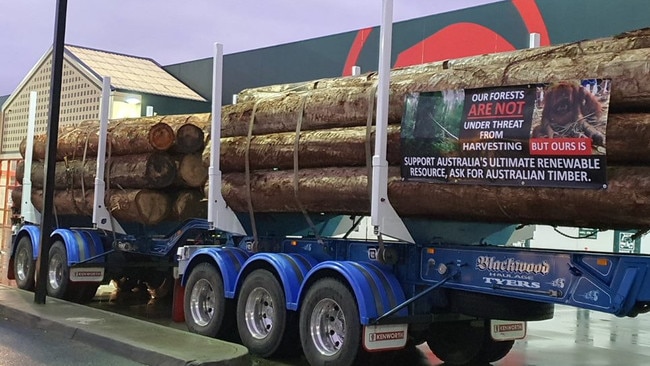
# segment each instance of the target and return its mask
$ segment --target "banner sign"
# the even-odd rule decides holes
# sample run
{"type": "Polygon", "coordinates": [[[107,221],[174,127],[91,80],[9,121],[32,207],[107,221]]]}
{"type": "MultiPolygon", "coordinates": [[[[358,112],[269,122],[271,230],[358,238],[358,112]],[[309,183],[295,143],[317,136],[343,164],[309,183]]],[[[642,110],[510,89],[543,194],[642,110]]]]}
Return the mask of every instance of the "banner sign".
{"type": "Polygon", "coordinates": [[[406,180],[473,184],[578,188],[606,188],[606,129],[611,83],[609,79],[589,79],[578,81],[564,81],[556,83],[412,93],[406,96],[401,128],[402,178],[406,180]]]}

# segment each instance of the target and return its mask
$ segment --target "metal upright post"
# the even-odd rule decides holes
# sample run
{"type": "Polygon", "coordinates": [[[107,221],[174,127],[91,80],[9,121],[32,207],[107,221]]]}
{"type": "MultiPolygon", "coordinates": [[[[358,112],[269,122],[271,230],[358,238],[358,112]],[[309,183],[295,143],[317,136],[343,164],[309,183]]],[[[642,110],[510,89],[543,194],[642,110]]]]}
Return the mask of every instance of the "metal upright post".
{"type": "Polygon", "coordinates": [[[216,42],[214,46],[213,67],[212,105],[211,140],[211,150],[209,171],[208,212],[208,221],[211,229],[215,229],[220,230],[234,234],[245,235],[247,234],[236,215],[226,204],[225,200],[222,195],[221,190],[220,151],[221,123],[221,111],[223,68],[223,45],[216,42]]]}
{"type": "Polygon", "coordinates": [[[389,97],[392,33],[393,5],[392,0],[383,0],[382,17],[382,22],[380,26],[380,43],[378,79],[376,128],[375,139],[375,152],[373,156],[372,163],[371,222],[374,228],[375,234],[379,236],[384,235],[410,242],[414,242],[408,230],[393,208],[388,198],[387,188],[388,184],[388,164],[386,158],[389,97]]]}
{"type": "Polygon", "coordinates": [[[46,296],[46,284],[51,243],[49,239],[54,222],[53,217],[53,206],[54,178],[58,135],[63,65],[65,43],[65,33],[67,6],[67,0],[57,0],[57,8],[55,22],[50,92],[49,96],[48,137],[45,166],[45,173],[43,206],[41,223],[40,252],[38,257],[37,274],[37,279],[34,302],[38,304],[45,304],[46,296]]]}

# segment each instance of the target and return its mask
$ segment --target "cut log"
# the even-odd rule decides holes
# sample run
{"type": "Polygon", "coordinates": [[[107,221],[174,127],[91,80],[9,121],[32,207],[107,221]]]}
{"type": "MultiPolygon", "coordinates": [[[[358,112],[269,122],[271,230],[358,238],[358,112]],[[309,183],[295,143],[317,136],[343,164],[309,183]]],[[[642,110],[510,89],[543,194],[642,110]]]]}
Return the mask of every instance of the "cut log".
{"type": "MultiPolygon", "coordinates": [[[[650,66],[650,47],[617,52],[557,58],[524,60],[506,65],[485,65],[428,72],[401,73],[391,78],[388,123],[400,123],[403,112],[404,98],[408,93],[416,92],[528,84],[587,78],[611,78],[613,84],[610,100],[610,111],[650,111],[650,73],[646,72],[650,66]]],[[[299,93],[288,93],[223,107],[222,137],[247,135],[253,114],[255,118],[252,125],[252,131],[254,135],[294,131],[298,120],[298,112],[303,111],[301,130],[308,130],[365,125],[369,114],[375,112],[370,106],[374,96],[373,86],[333,87],[325,89],[315,89],[299,93]]]]}
{"type": "MultiPolygon", "coordinates": [[[[176,176],[176,165],[169,154],[161,152],[155,152],[146,154],[113,156],[107,160],[108,170],[107,181],[107,187],[134,188],[150,188],[154,189],[167,187],[173,183],[176,176]]],[[[96,159],[92,158],[85,161],[77,160],[57,161],[55,171],[55,189],[84,188],[88,189],[93,187],[96,173],[96,159]]],[[[37,188],[43,188],[44,182],[44,162],[34,161],[32,165],[31,181],[33,186],[37,188]]],[[[24,174],[24,161],[19,161],[16,170],[16,180],[22,184],[24,174]]]]}
{"type": "MultiPolygon", "coordinates": [[[[366,142],[366,126],[345,128],[329,129],[301,132],[299,141],[298,168],[309,168],[335,166],[358,166],[367,165],[366,142]]],[[[650,164],[650,113],[643,114],[609,114],[607,129],[607,158],[610,163],[636,165],[650,164]]],[[[282,169],[291,169],[294,165],[295,132],[286,132],[273,134],[251,136],[249,156],[249,168],[255,170],[282,169]]],[[[220,168],[222,172],[245,172],[246,154],[249,140],[245,135],[221,138],[221,153],[220,168]]],[[[387,160],[390,165],[398,165],[400,161],[400,125],[389,125],[387,131],[387,160]]],[[[210,149],[209,143],[203,151],[203,164],[209,167],[210,149]]],[[[374,147],[374,132],[370,136],[370,145],[374,147]]],[[[370,148],[370,154],[374,154],[374,148],[370,148]]]]}
{"type": "MultiPolygon", "coordinates": [[[[650,27],[620,34],[615,36],[575,42],[571,43],[489,54],[484,54],[405,67],[391,70],[391,77],[407,74],[416,74],[434,72],[449,69],[462,69],[468,67],[478,67],[500,65],[506,65],[518,62],[539,59],[561,58],[603,53],[614,53],[633,49],[650,48],[650,27]]],[[[266,98],[290,92],[303,92],[318,89],[337,87],[359,87],[370,86],[374,80],[376,73],[372,72],[357,77],[329,78],[299,83],[279,84],[246,89],[237,94],[238,102],[253,102],[258,99],[266,98]]]]}
{"type": "Polygon", "coordinates": [[[172,210],[172,220],[181,221],[192,218],[207,218],[207,202],[202,191],[197,189],[193,189],[191,190],[188,189],[182,190],[176,192],[173,197],[172,210]]]}
{"type": "Polygon", "coordinates": [[[374,111],[373,107],[375,96],[376,88],[372,86],[357,87],[317,89],[301,93],[289,93],[257,100],[253,102],[244,102],[233,105],[227,105],[222,108],[222,137],[237,136],[244,136],[248,135],[249,126],[252,122],[252,134],[257,135],[279,132],[295,131],[300,112],[302,116],[301,130],[308,130],[341,127],[358,126],[366,123],[369,115],[373,119],[374,111]]]}
{"type": "Polygon", "coordinates": [[[109,127],[109,134],[111,138],[111,149],[110,153],[114,155],[126,155],[154,151],[167,151],[173,144],[175,139],[173,129],[167,124],[158,120],[159,117],[144,117],[140,118],[112,121],[109,127]]]}
{"type": "MultiPolygon", "coordinates": [[[[168,124],[160,122],[163,117],[157,116],[111,121],[108,130],[108,140],[111,146],[107,149],[109,155],[128,155],[168,150],[174,143],[174,131],[168,124]]],[[[97,153],[99,126],[99,121],[86,121],[77,126],[65,126],[60,129],[58,137],[57,150],[57,160],[72,159],[80,159],[96,157],[97,153]]],[[[44,160],[47,146],[48,136],[45,134],[35,135],[33,159],[38,160],[44,160]]],[[[24,139],[20,146],[20,153],[24,158],[26,143],[24,139]]]]}
{"type": "MultiPolygon", "coordinates": [[[[107,195],[107,208],[118,221],[152,225],[158,224],[168,217],[170,213],[171,203],[169,196],[160,191],[141,189],[128,189],[126,190],[111,190],[107,195]]],[[[89,190],[75,189],[71,190],[54,190],[53,202],[56,215],[70,215],[91,216],[93,209],[93,200],[94,190],[89,190]]],[[[39,212],[43,212],[43,190],[32,190],[32,201],[35,207],[39,212]]],[[[15,196],[22,196],[17,191],[15,196]]]]}
{"type": "Polygon", "coordinates": [[[203,114],[189,115],[180,115],[168,116],[163,119],[164,122],[171,126],[174,131],[175,137],[173,148],[173,152],[183,154],[193,153],[202,151],[204,147],[205,139],[204,129],[206,125],[209,125],[210,115],[209,113],[201,113],[203,114]]]}
{"type": "MultiPolygon", "coordinates": [[[[389,199],[401,217],[420,217],[435,220],[452,220],[501,223],[541,224],[600,228],[645,229],[650,227],[650,167],[609,167],[607,171],[608,179],[608,188],[604,190],[556,188],[483,186],[473,185],[402,182],[397,167],[391,167],[389,171],[389,199]]],[[[305,169],[299,172],[298,200],[308,212],[369,215],[370,205],[365,168],[339,168],[305,169]]],[[[250,187],[253,212],[300,212],[294,193],[294,175],[292,171],[268,171],[252,173],[250,187]]],[[[222,193],[229,206],[237,212],[248,212],[248,189],[244,173],[229,173],[223,175],[222,193]]]]}
{"type": "Polygon", "coordinates": [[[174,185],[180,187],[202,187],[207,180],[208,176],[208,168],[203,164],[202,157],[200,153],[193,154],[175,155],[174,159],[176,163],[176,168],[177,174],[174,185]]]}
{"type": "MultiPolygon", "coordinates": [[[[297,158],[298,168],[305,168],[336,166],[353,166],[364,165],[371,166],[371,160],[374,149],[375,134],[373,126],[368,133],[366,127],[354,127],[343,129],[331,129],[300,132],[297,158]]],[[[250,169],[289,169],[294,167],[294,156],[296,132],[289,132],[266,135],[256,135],[251,137],[248,160],[250,169]]],[[[221,156],[220,167],[222,172],[239,171],[245,171],[247,146],[249,146],[247,137],[237,136],[221,139],[221,156]]],[[[399,126],[392,125],[388,127],[388,146],[387,159],[390,164],[399,164],[400,157],[399,144],[399,126]]],[[[209,146],[204,151],[203,160],[204,166],[209,166],[210,151],[209,146]]]]}

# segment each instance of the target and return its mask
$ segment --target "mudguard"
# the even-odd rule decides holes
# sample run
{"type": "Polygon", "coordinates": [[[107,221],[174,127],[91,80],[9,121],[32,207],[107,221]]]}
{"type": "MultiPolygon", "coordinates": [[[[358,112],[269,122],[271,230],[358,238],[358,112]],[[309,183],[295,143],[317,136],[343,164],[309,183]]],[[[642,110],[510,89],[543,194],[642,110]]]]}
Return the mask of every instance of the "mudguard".
{"type": "Polygon", "coordinates": [[[259,262],[265,262],[271,265],[279,277],[285,293],[286,305],[287,309],[292,310],[297,310],[300,289],[307,274],[318,262],[310,256],[297,254],[275,253],[257,253],[249,258],[240,274],[236,282],[239,287],[242,284],[245,277],[249,272],[246,268],[258,267],[259,262]]]}
{"type": "MultiPolygon", "coordinates": [[[[189,259],[185,273],[189,274],[195,265],[207,261],[214,264],[219,270],[222,276],[224,283],[224,296],[227,298],[233,298],[235,294],[236,284],[237,277],[243,265],[249,257],[251,255],[244,250],[236,247],[207,247],[196,250],[189,259]]],[[[184,275],[181,282],[182,286],[186,285],[189,276],[184,275]]]]}
{"type": "MultiPolygon", "coordinates": [[[[51,235],[52,241],[61,240],[66,247],[68,266],[81,262],[104,253],[102,241],[98,233],[88,230],[77,230],[60,228],[53,231],[51,235]]],[[[105,258],[102,256],[92,261],[94,262],[104,262],[105,258]]]]}
{"type": "MultiPolygon", "coordinates": [[[[335,271],[347,281],[353,292],[358,305],[361,324],[368,325],[373,320],[386,313],[405,301],[405,295],[396,277],[392,274],[369,262],[337,261],[324,261],[313,267],[307,276],[300,291],[299,298],[302,300],[313,278],[318,278],[323,271],[335,271]]],[[[408,316],[406,307],[397,312],[395,316],[408,316]]]]}
{"type": "Polygon", "coordinates": [[[32,244],[33,254],[34,260],[36,260],[40,251],[40,227],[33,225],[24,225],[19,231],[15,237],[15,239],[11,249],[10,258],[14,257],[17,244],[20,239],[25,236],[29,236],[32,244]]]}

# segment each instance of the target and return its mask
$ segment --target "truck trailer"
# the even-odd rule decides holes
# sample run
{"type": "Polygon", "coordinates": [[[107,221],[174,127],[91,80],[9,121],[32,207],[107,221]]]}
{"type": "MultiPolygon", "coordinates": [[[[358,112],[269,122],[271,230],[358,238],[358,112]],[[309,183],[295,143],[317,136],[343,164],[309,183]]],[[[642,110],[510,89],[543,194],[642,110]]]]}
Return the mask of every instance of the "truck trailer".
{"type": "MultiPolygon", "coordinates": [[[[221,107],[222,45],[215,46],[207,218],[190,219],[174,227],[162,224],[166,233],[136,225],[136,230],[115,220],[104,202],[103,158],[107,152],[98,151],[93,220],[76,218],[52,231],[47,284],[48,296],[83,302],[91,298],[100,283],[119,279],[156,284],[172,276],[175,280],[174,303],[182,304],[182,315],[190,331],[207,336],[239,341],[254,354],[264,357],[303,352],[311,365],[353,365],[369,354],[426,342],[436,356],[449,365],[488,363],[501,359],[526,332],[526,322],[552,319],[555,303],[630,317],[647,312],[650,299],[649,258],[639,255],[532,249],[507,246],[510,235],[524,224],[582,223],[637,230],[637,235],[645,234],[643,207],[647,194],[641,188],[633,193],[639,209],[611,221],[584,209],[584,221],[571,215],[581,209],[575,206],[547,217],[511,215],[501,206],[503,217],[495,217],[480,199],[443,203],[444,193],[477,191],[486,199],[527,190],[531,211],[548,209],[549,193],[582,194],[598,200],[625,188],[607,168],[604,125],[610,96],[618,101],[617,74],[605,70],[573,77],[579,80],[564,84],[565,76],[550,72],[532,76],[526,83],[511,81],[480,87],[445,88],[428,85],[409,91],[409,70],[390,70],[390,52],[382,52],[378,73],[344,79],[348,83],[369,82],[366,125],[367,167],[361,190],[370,207],[358,208],[355,194],[347,194],[341,181],[331,180],[328,174],[344,173],[343,167],[318,173],[321,179],[317,185],[301,175],[299,144],[310,123],[306,105],[312,91],[335,80],[322,80],[262,90],[264,97],[252,103],[245,128],[243,194],[236,197],[236,180],[220,170],[226,107],[221,107]],[[299,107],[290,110],[295,143],[287,180],[273,180],[280,168],[254,170],[250,154],[255,129],[266,102],[279,95],[284,101],[295,97],[299,107]],[[570,85],[579,90],[579,102],[586,111],[591,95],[599,100],[599,109],[563,130],[557,130],[558,121],[543,116],[558,85],[570,85]],[[401,152],[398,167],[388,163],[391,97],[403,105],[399,137],[401,152]],[[440,215],[436,207],[452,212],[456,204],[460,212],[494,216],[490,220],[440,215]],[[360,220],[368,220],[373,228],[373,238],[351,237],[360,220]],[[307,186],[320,187],[309,201],[300,190],[307,186]],[[407,88],[398,90],[391,86],[391,74],[407,88]],[[274,185],[270,191],[255,191],[258,184],[274,185]],[[375,135],[373,152],[369,137],[375,135]],[[428,196],[433,190],[442,196],[428,196]]],[[[9,276],[23,289],[34,289],[40,232],[37,218],[28,218],[13,236],[9,276]]],[[[390,49],[391,2],[385,2],[381,49],[390,49]]],[[[643,66],[643,51],[646,67],[648,49],[643,47],[622,63],[643,66]]],[[[343,105],[354,96],[346,94],[336,105],[343,105]]],[[[555,112],[570,110],[567,100],[555,112]]],[[[99,136],[106,136],[106,116],[99,136]]],[[[430,77],[438,72],[421,66],[430,77]]]]}

